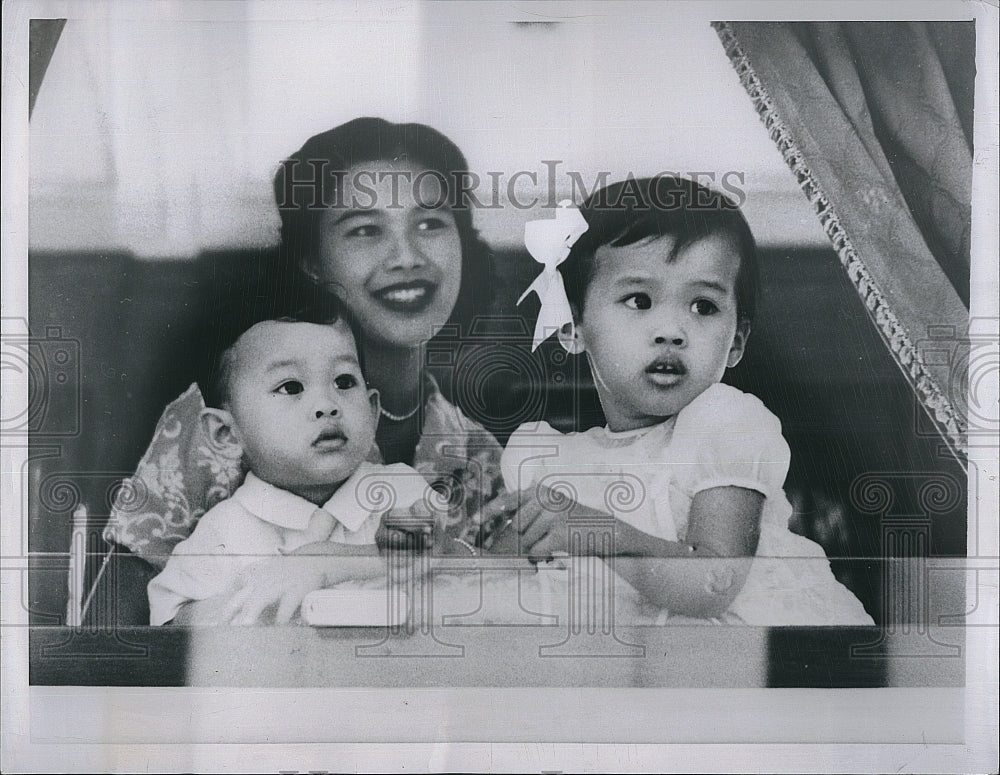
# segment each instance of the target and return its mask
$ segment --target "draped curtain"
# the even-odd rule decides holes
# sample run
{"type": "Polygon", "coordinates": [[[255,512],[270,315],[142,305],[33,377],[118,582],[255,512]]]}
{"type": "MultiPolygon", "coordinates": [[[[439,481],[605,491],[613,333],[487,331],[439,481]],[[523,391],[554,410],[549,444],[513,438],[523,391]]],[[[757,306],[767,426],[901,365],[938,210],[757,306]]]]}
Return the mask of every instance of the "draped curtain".
{"type": "Polygon", "coordinates": [[[812,204],[851,281],[924,408],[953,453],[964,463],[967,421],[966,376],[959,371],[968,358],[973,101],[975,58],[973,22],[716,22],[714,26],[759,115],[812,204]]]}

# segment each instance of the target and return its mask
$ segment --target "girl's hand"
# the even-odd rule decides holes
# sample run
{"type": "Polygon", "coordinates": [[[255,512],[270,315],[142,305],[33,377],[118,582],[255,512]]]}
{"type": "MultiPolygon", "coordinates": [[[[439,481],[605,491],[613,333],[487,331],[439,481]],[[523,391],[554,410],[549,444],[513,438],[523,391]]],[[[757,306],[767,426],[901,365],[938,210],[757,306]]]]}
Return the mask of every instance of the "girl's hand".
{"type": "Polygon", "coordinates": [[[241,588],[235,593],[222,611],[221,622],[242,626],[264,623],[261,619],[266,610],[277,605],[272,621],[276,625],[286,625],[298,611],[305,594],[324,587],[326,578],[325,568],[331,562],[328,556],[287,555],[268,559],[250,566],[241,573],[241,588]]]}
{"type": "MultiPolygon", "coordinates": [[[[566,553],[568,547],[567,524],[570,508],[555,510],[546,509],[542,502],[548,500],[542,488],[535,487],[520,493],[521,498],[515,519],[521,538],[521,549],[531,562],[546,561],[553,559],[556,553],[566,553]]],[[[560,506],[569,504],[560,501],[560,506]]]]}
{"type": "MultiPolygon", "coordinates": [[[[557,554],[565,554],[569,551],[568,536],[570,516],[580,517],[585,515],[598,516],[611,520],[609,515],[582,505],[568,498],[564,493],[539,487],[520,493],[521,499],[515,521],[521,536],[521,548],[531,562],[549,561],[557,554]]],[[[592,542],[586,541],[583,546],[584,552],[589,551],[592,542]]],[[[599,549],[604,542],[598,541],[592,544],[599,549]]]]}

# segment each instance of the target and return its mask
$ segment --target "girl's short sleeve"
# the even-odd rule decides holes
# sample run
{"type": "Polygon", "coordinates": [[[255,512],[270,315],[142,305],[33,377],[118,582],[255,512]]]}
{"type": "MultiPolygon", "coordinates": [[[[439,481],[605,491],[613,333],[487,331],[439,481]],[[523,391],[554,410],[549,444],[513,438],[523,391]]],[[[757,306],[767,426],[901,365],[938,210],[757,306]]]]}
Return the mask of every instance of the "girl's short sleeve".
{"type": "Polygon", "coordinates": [[[781,490],[789,467],[790,455],[788,446],[782,435],[780,421],[759,399],[729,386],[718,384],[709,388],[678,414],[671,443],[671,463],[677,466],[676,480],[689,496],[714,487],[733,486],[754,490],[770,497],[781,490]]]}

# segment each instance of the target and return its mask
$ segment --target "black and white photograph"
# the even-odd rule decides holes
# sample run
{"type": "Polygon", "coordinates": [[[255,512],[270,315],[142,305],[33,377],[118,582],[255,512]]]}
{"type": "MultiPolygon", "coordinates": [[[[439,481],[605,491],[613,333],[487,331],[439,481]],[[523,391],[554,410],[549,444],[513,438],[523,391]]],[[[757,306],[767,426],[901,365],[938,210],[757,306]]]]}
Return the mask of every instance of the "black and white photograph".
{"type": "Polygon", "coordinates": [[[4,772],[610,771],[995,772],[998,764],[1000,341],[998,189],[998,9],[994,3],[457,2],[24,0],[3,5],[2,617],[4,772]]]}

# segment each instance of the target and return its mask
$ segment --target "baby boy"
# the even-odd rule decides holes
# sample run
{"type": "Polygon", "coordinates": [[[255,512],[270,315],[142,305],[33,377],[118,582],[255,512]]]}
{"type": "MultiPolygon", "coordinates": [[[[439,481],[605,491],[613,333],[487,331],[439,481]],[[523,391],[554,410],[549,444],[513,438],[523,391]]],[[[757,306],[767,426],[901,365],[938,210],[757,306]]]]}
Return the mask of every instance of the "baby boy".
{"type": "MultiPolygon", "coordinates": [[[[238,314],[213,330],[216,353],[204,379],[199,380],[206,402],[201,418],[208,441],[221,455],[241,456],[249,471],[242,487],[202,516],[191,536],[176,546],[164,570],[148,584],[152,626],[171,622],[187,603],[238,594],[269,560],[321,542],[337,548],[322,553],[376,555],[376,536],[385,511],[365,502],[365,492],[377,481],[393,488],[395,509],[404,509],[424,499],[427,485],[415,470],[402,464],[386,466],[365,461],[373,449],[379,408],[377,391],[367,388],[361,369],[355,338],[334,298],[315,292],[300,306],[280,302],[282,294],[272,292],[267,300],[241,304],[238,314]]],[[[286,584],[297,566],[292,562],[274,576],[277,586],[286,584]]],[[[300,593],[343,578],[320,578],[304,583],[300,593]]],[[[296,609],[301,593],[291,600],[296,609]]]]}

